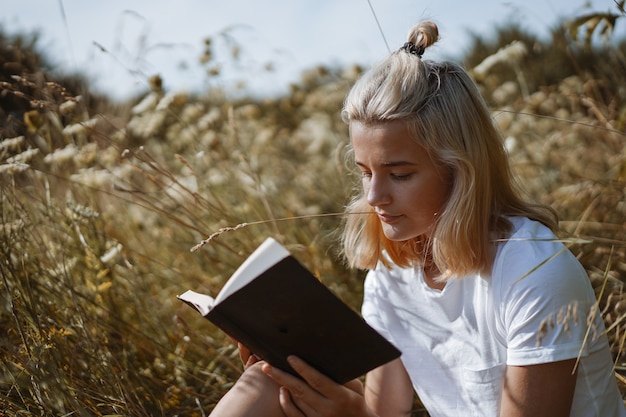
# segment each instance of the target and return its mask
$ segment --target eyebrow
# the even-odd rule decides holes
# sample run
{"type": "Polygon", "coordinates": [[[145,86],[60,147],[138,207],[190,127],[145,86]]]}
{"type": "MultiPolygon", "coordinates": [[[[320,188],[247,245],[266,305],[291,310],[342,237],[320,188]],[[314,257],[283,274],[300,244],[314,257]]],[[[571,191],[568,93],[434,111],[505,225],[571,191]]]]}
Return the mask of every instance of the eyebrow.
{"type": "MultiPolygon", "coordinates": [[[[389,167],[408,166],[416,166],[417,164],[413,162],[407,161],[393,161],[389,162],[384,162],[380,165],[383,167],[389,167]]],[[[358,161],[355,161],[356,165],[363,167],[365,166],[364,164],[358,161]]]]}

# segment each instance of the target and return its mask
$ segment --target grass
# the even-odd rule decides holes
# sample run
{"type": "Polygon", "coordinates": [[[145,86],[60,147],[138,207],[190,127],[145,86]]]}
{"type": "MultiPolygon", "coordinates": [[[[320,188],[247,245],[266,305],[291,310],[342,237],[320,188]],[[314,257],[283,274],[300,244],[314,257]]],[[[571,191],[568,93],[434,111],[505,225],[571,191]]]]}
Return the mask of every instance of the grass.
{"type": "MultiPolygon", "coordinates": [[[[338,257],[336,239],[341,213],[354,180],[342,157],[348,133],[338,114],[342,101],[360,70],[311,69],[289,95],[271,100],[227,100],[221,91],[198,97],[160,91],[159,82],[141,101],[105,110],[91,107],[87,98],[71,94],[58,83],[40,83],[38,74],[23,73],[2,83],[3,94],[29,101],[32,107],[22,115],[20,136],[3,134],[0,144],[0,238],[2,290],[0,294],[0,415],[205,416],[240,373],[238,354],[228,339],[174,297],[188,288],[214,293],[241,262],[268,234],[277,238],[354,309],[360,306],[362,272],[347,270],[338,257]]],[[[625,136],[626,91],[612,87],[624,82],[584,71],[549,85],[521,87],[520,76],[495,67],[481,84],[505,137],[517,172],[531,195],[554,206],[561,214],[564,237],[576,242],[571,248],[590,274],[607,327],[616,363],[616,377],[624,393],[624,354],[626,303],[623,287],[626,277],[626,159],[625,136]]],[[[623,47],[609,52],[624,62],[623,47]]],[[[416,402],[415,416],[425,414],[416,402]]]]}

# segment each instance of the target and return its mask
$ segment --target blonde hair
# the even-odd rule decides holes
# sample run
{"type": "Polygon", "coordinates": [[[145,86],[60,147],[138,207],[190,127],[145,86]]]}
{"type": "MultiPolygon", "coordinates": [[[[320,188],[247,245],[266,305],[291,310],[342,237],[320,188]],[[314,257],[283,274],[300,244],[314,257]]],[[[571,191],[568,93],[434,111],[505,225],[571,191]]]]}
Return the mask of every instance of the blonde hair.
{"type": "Polygon", "coordinates": [[[347,207],[342,241],[344,254],[351,267],[373,269],[379,261],[389,267],[392,263],[402,267],[433,262],[442,275],[442,280],[455,276],[461,277],[474,272],[490,272],[493,260],[494,238],[505,237],[512,227],[506,216],[525,216],[538,221],[556,232],[558,221],[555,211],[546,205],[532,203],[523,199],[521,190],[513,177],[501,136],[476,85],[466,71],[455,63],[424,60],[415,51],[422,52],[438,40],[438,27],[433,22],[423,22],[412,28],[408,35],[411,49],[404,47],[393,53],[362,76],[353,87],[346,99],[341,116],[346,123],[356,121],[367,124],[376,124],[399,120],[405,121],[415,141],[426,149],[433,160],[451,170],[453,179],[452,193],[439,216],[430,240],[422,236],[403,242],[391,241],[385,237],[379,220],[375,215],[357,213],[374,213],[361,189],[347,207]]]}

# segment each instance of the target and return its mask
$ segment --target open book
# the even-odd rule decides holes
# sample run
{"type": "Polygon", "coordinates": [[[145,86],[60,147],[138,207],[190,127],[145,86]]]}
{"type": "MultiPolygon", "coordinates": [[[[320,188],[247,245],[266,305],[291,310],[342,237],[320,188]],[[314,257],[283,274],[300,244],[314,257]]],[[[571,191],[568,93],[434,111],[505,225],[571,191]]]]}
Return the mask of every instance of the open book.
{"type": "Polygon", "coordinates": [[[344,303],[317,279],[274,239],[268,238],[236,271],[215,298],[189,290],[177,297],[194,308],[214,324],[247,347],[250,351],[274,366],[295,374],[286,361],[287,355],[296,355],[338,383],[343,383],[360,376],[372,369],[400,356],[400,352],[363,320],[361,316],[344,303]]]}

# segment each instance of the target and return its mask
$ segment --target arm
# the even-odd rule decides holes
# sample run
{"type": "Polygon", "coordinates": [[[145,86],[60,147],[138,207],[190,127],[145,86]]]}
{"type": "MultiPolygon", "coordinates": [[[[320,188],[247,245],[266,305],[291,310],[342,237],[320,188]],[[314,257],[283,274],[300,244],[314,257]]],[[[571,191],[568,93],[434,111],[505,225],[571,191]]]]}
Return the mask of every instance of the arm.
{"type": "Polygon", "coordinates": [[[411,382],[407,373],[400,359],[397,359],[373,370],[368,373],[366,378],[365,393],[365,400],[369,407],[380,417],[410,417],[412,409],[414,394],[411,382]]]}
{"type": "Polygon", "coordinates": [[[500,416],[505,417],[569,417],[576,383],[576,374],[573,370],[577,359],[571,359],[557,362],[526,366],[508,366],[506,370],[500,416]]]}
{"type": "Polygon", "coordinates": [[[393,378],[406,376],[403,366],[398,360],[391,362],[392,368],[387,368],[387,364],[367,375],[373,386],[371,392],[376,392],[379,398],[376,402],[378,407],[391,407],[391,410],[378,408],[382,414],[378,415],[365,400],[363,386],[358,379],[351,381],[344,385],[339,385],[307,364],[297,357],[292,356],[287,359],[293,369],[301,375],[303,379],[297,378],[267,364],[263,364],[263,371],[280,386],[279,402],[285,415],[291,417],[315,416],[368,417],[404,417],[410,415],[411,404],[394,404],[392,400],[401,398],[408,399],[398,393],[391,393],[395,388],[399,388],[401,393],[405,391],[406,385],[390,380],[393,378]],[[383,394],[393,396],[389,398],[382,399],[383,394]],[[382,387],[382,383],[392,385],[382,387]],[[402,413],[396,414],[402,408],[402,413]]]}

